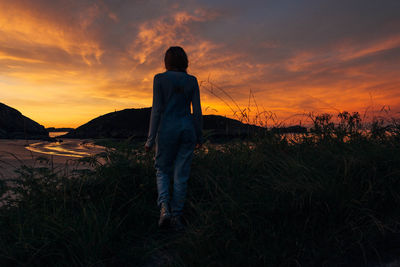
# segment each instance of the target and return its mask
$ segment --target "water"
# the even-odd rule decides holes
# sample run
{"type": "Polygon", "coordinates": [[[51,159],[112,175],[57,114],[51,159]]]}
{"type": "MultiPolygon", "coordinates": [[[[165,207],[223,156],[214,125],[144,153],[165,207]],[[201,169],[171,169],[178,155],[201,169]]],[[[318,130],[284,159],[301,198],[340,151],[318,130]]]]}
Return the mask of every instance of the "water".
{"type": "MultiPolygon", "coordinates": [[[[93,155],[104,151],[105,149],[104,147],[96,145],[89,141],[85,140],[80,140],[70,139],[68,140],[60,140],[56,142],[38,142],[30,144],[24,148],[28,150],[39,153],[43,154],[61,156],[79,158],[93,155]]],[[[49,136],[53,138],[69,133],[67,132],[49,132],[49,136]]]]}
{"type": "Polygon", "coordinates": [[[73,139],[69,140],[62,140],[55,142],[46,142],[48,141],[32,143],[24,148],[34,152],[51,155],[80,158],[94,155],[104,151],[105,149],[104,147],[96,145],[90,141],[84,140],[78,140],[73,139]]]}
{"type": "Polygon", "coordinates": [[[49,132],[49,136],[52,138],[53,138],[69,133],[67,132],[49,132]]]}

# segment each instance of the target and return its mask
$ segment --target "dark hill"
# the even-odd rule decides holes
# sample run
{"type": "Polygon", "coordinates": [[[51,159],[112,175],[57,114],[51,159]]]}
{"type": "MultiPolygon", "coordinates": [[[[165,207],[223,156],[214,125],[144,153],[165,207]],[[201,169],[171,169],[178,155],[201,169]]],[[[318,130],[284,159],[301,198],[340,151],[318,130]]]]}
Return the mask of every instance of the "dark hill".
{"type": "MultiPolygon", "coordinates": [[[[151,108],[143,108],[141,109],[127,109],[106,114],[98,117],[60,137],[69,138],[121,138],[134,137],[143,138],[147,136],[150,117],[151,112],[151,108]]],[[[213,136],[225,136],[223,137],[244,135],[262,129],[261,127],[241,123],[240,121],[235,120],[216,115],[203,115],[204,125],[203,130],[213,130],[213,136]]]]}
{"type": "Polygon", "coordinates": [[[43,126],[23,115],[19,111],[4,104],[0,103],[0,139],[48,139],[49,137],[48,133],[43,126]]]}

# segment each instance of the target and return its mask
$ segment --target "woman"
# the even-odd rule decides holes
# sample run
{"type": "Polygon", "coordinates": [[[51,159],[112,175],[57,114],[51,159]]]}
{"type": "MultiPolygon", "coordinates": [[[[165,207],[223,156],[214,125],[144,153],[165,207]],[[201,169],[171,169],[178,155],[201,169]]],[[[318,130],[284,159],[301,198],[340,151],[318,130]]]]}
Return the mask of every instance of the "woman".
{"type": "Polygon", "coordinates": [[[193,153],[195,147],[200,147],[202,143],[202,115],[198,83],[196,77],[187,74],[188,60],[185,51],[180,47],[171,47],[166,51],[164,60],[166,72],[155,75],[153,85],[153,103],[148,138],[145,145],[146,151],[150,151],[155,142],[156,146],[156,154],[155,161],[158,195],[158,205],[160,209],[159,227],[163,227],[170,224],[177,230],[182,230],[183,226],[181,217],[187,190],[187,181],[189,177],[190,169],[193,153]],[[169,192],[170,178],[173,178],[173,192],[171,198],[169,192]],[[191,104],[193,109],[193,114],[191,114],[191,104]]]}

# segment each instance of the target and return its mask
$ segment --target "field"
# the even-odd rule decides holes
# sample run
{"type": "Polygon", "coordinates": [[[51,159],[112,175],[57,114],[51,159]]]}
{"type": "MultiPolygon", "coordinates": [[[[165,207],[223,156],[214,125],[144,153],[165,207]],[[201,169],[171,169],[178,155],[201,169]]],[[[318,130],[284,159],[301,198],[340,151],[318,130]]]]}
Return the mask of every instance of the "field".
{"type": "Polygon", "coordinates": [[[38,168],[23,166],[17,170],[18,178],[1,184],[2,193],[10,190],[17,199],[7,199],[8,203],[0,209],[0,266],[224,266],[373,266],[397,260],[400,253],[400,129],[396,120],[388,121],[377,120],[364,125],[357,114],[342,113],[334,124],[330,115],[315,116],[310,132],[290,139],[276,132],[267,131],[244,139],[231,140],[217,145],[206,141],[203,148],[195,152],[185,210],[186,232],[172,233],[158,230],[157,223],[156,188],[153,155],[144,153],[143,144],[128,141],[108,142],[113,148],[94,157],[80,159],[94,167],[90,170],[81,170],[67,174],[52,170],[51,166],[38,168]]]}

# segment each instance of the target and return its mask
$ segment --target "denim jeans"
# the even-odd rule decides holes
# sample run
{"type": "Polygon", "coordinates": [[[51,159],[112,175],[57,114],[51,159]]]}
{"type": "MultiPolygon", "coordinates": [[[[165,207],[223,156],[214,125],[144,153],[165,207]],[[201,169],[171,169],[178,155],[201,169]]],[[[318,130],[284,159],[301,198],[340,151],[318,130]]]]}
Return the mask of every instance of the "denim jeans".
{"type": "Polygon", "coordinates": [[[163,121],[163,125],[157,135],[156,142],[156,154],[155,163],[158,194],[158,203],[159,207],[163,203],[169,203],[172,215],[177,216],[181,214],[183,209],[186,196],[187,186],[187,182],[189,177],[194,148],[196,143],[196,135],[192,119],[189,117],[177,118],[170,121],[166,120],[163,121]],[[170,197],[170,193],[169,186],[172,178],[173,180],[172,200],[170,197]]]}

